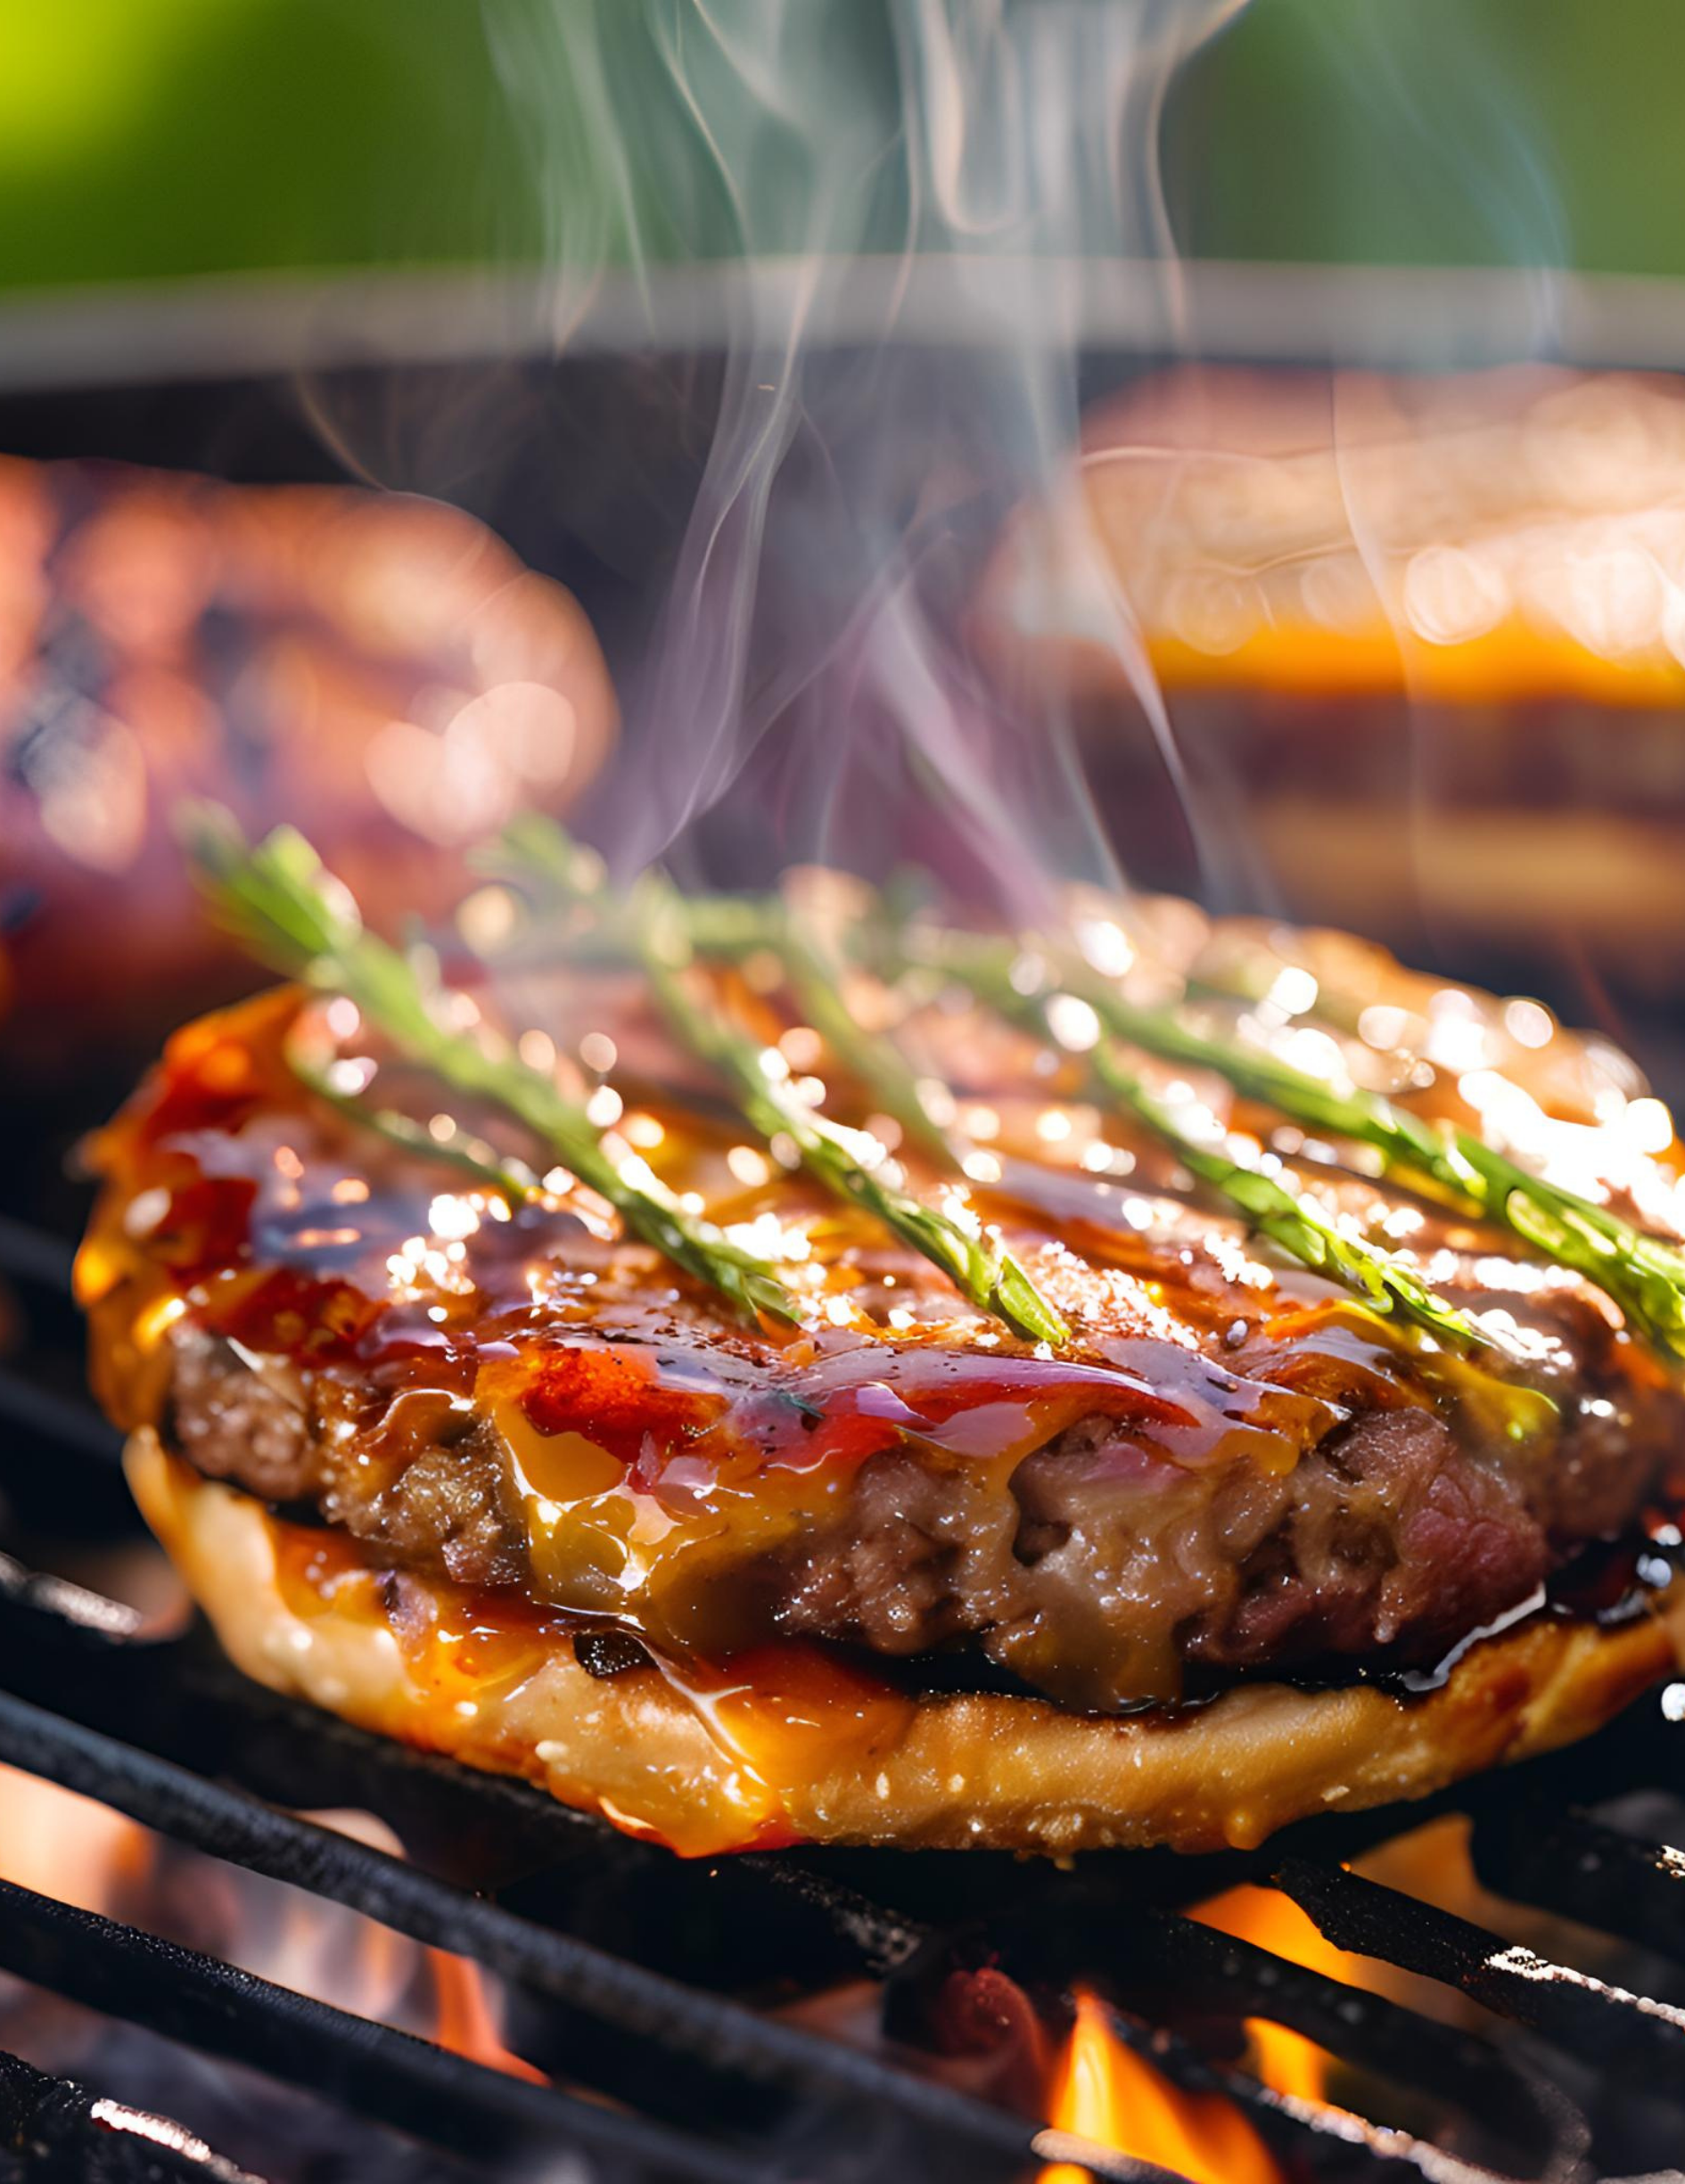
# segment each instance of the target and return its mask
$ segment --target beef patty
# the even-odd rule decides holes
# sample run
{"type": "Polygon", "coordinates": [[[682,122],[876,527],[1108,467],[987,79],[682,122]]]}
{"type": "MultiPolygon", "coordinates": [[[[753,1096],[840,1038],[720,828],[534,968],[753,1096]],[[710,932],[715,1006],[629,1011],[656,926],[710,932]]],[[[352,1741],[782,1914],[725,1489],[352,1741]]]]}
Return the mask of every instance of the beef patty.
{"type": "MultiPolygon", "coordinates": [[[[808,1248],[803,1324],[793,1333],[745,1330],[569,1189],[508,1218],[422,1157],[376,1145],[300,1088],[279,1055],[297,998],[272,996],[189,1029],[102,1144],[107,1186],[79,1270],[94,1320],[96,1385],[121,1425],[152,1425],[196,1468],[277,1505],[305,1505],[375,1561],[621,1620],[657,1645],[723,1654],[777,1634],[820,1635],[896,1655],[969,1646],[1065,1703],[1106,1709],[1177,1694],[1188,1663],[1230,1673],[1348,1660],[1420,1663],[1522,1604],[1588,1542],[1617,1535],[1664,1489],[1684,1415],[1679,1392],[1582,1285],[1410,1205],[1416,1254],[1443,1293],[1503,1325],[1508,1346],[1462,1361],[1410,1342],[1310,1276],[1269,1263],[1144,1143],[1124,1187],[1082,1172],[1081,1117],[1062,1135],[1003,1112],[1004,1190],[988,1209],[1074,1331],[1069,1349],[1049,1357],[973,1311],[932,1268],[784,1173],[756,1181],[727,1130],[690,1112],[634,1106],[674,1188],[697,1190],[717,1220],[774,1220],[808,1248]]],[[[1372,1226],[1399,1212],[1400,1195],[1352,1180],[1319,1186],[1372,1226]]]]}

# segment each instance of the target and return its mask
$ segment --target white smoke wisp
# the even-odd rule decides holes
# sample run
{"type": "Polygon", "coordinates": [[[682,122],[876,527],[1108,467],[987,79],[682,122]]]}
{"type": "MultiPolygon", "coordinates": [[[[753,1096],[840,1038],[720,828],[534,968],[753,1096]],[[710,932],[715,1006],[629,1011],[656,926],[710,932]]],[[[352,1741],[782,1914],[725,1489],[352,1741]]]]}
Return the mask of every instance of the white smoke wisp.
{"type": "MultiPolygon", "coordinates": [[[[880,875],[914,856],[949,885],[1025,915],[1069,880],[1121,884],[1065,720],[1043,692],[1033,708],[1014,706],[972,660],[966,623],[980,570],[1013,506],[1071,487],[1083,281],[1122,261],[1157,261],[1163,323],[1176,325],[1175,252],[1159,177],[1158,127],[1167,89],[1187,54],[1237,9],[1232,0],[498,0],[487,26],[547,188],[560,329],[608,265],[641,283],[653,313],[676,262],[715,281],[726,320],[717,414],[695,505],[645,658],[625,693],[628,724],[613,781],[594,816],[601,843],[623,871],[670,852],[737,880],[818,858],[880,875]],[[936,268],[951,287],[956,333],[905,316],[910,283],[936,268]]],[[[1101,589],[1110,640],[1180,781],[1175,742],[1128,603],[1113,579],[1101,589]]],[[[1023,580],[1069,581],[1066,568],[1023,580]]]]}

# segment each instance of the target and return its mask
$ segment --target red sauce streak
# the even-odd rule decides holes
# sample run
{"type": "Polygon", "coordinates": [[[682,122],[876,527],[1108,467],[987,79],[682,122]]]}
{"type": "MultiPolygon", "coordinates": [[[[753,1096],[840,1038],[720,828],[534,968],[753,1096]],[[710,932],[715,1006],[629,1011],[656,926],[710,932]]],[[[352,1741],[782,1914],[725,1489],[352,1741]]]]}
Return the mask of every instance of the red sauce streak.
{"type": "Polygon", "coordinates": [[[719,1416],[724,1406],[722,1397],[664,1385],[656,1376],[656,1367],[647,1351],[591,1346],[547,1350],[531,1361],[531,1380],[522,1394],[522,1406],[532,1426],[547,1436],[578,1431],[628,1465],[637,1460],[647,1435],[669,1446],[697,1433],[719,1416]]]}

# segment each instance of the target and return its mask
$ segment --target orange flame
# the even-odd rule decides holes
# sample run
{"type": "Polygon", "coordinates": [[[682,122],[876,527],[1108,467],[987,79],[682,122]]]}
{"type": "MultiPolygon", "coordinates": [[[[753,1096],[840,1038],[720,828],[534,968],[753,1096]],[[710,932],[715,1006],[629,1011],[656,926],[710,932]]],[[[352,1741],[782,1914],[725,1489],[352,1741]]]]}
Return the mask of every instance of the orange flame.
{"type": "Polygon", "coordinates": [[[105,1806],[26,1773],[0,1765],[0,1877],[95,1913],[111,1913],[127,1892],[144,1882],[152,1860],[151,1841],[140,1825],[105,1806]]]}
{"type": "MultiPolygon", "coordinates": [[[[1304,1968],[1350,1983],[1361,1983],[1357,1961],[1327,1942],[1307,1914],[1292,1899],[1277,1890],[1241,1884],[1192,1909],[1191,1917],[1235,1938],[1249,1942],[1304,1968]]],[[[1325,2050],[1299,2032],[1259,2017],[1245,2020],[1255,2074],[1275,2091],[1325,2105],[1332,2060],[1325,2050]]]]}
{"type": "Polygon", "coordinates": [[[506,2047],[502,2040],[480,1970],[472,1961],[431,1947],[426,1951],[434,1983],[438,2019],[433,2037],[440,2047],[537,2085],[549,2082],[543,2073],[506,2047]]]}
{"type": "MultiPolygon", "coordinates": [[[[159,1892],[169,1876],[156,1858],[154,1839],[143,1826],[98,1802],[0,1764],[0,1878],[108,1917],[136,1918],[168,1934],[177,1927],[171,1903],[159,1892]]],[[[235,1899],[231,1932],[212,1937],[193,1931],[182,1935],[298,1992],[321,1997],[359,2015],[393,2023],[418,1966],[416,1944],[373,1920],[288,1889],[263,1917],[261,1900],[235,1899]]],[[[431,1947],[424,1951],[435,1998],[433,2037],[440,2047],[533,2083],[547,2083],[543,2073],[507,2049],[500,2036],[491,1998],[475,1964],[431,1947]]],[[[398,1840],[372,1815],[333,1810],[314,1817],[358,1839],[398,1853],[398,1840]]]]}
{"type": "MultiPolygon", "coordinates": [[[[1148,2062],[1114,2035],[1104,2004],[1092,1993],[1078,1991],[1073,2031],[1060,2064],[1052,2098],[1052,2121],[1056,2127],[1081,2135],[1109,2149],[1161,2164],[1200,2184],[1281,2184],[1281,2172],[1242,2112],[1217,2095],[1191,2095],[1170,2084],[1148,2062]]],[[[1041,2171],[1038,2184],[1089,2184],[1086,2171],[1061,2162],[1041,2171]]]]}

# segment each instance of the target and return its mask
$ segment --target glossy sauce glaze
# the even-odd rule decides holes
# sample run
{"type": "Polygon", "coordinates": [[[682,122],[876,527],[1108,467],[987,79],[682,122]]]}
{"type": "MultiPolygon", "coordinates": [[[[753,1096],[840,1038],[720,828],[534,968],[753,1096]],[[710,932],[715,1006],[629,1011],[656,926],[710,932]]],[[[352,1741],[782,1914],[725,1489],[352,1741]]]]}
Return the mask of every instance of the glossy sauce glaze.
{"type": "MultiPolygon", "coordinates": [[[[508,1592],[475,1592],[372,1569],[354,1543],[335,1533],[264,1513],[280,1605],[308,1630],[323,1619],[364,1625],[395,1639],[409,1689],[420,1696],[407,1713],[407,1731],[441,1752],[456,1752],[482,1719],[522,1700],[567,1661],[602,1680],[653,1672],[699,1720],[727,1765],[713,1810],[697,1810],[680,1786],[669,1794],[653,1770],[636,1798],[604,1800],[598,1786],[582,1782],[572,1802],[602,1807],[618,1827],[689,1856],[783,1847],[804,1839],[786,1810],[790,1794],[824,1769],[867,1766],[895,1745],[915,1711],[915,1696],[831,1646],[790,1640],[748,1649],[720,1663],[628,1639],[622,1630],[508,1592]]],[[[528,1771],[530,1755],[514,1739],[502,1757],[513,1771],[528,1771]]]]}
{"type": "MultiPolygon", "coordinates": [[[[529,1548],[524,1586],[455,1596],[451,1621],[395,1615],[403,1588],[364,1547],[329,1531],[276,1525],[292,1601],[367,1599],[445,1687],[522,1674],[566,1629],[632,1631],[661,1665],[771,1778],[802,1738],[907,1703],[892,1682],[807,1644],[769,1650],[753,1589],[729,1581],[835,1508],[872,1457],[905,1447],[933,1470],[1004,1498],[1024,1457],[1090,1419],[1116,1425],[1117,1462],[1216,1474],[1239,1466],[1282,1475],[1357,1412],[1431,1408],[1484,1456],[1545,1466],[1586,1380],[1562,1371],[1561,1311],[1600,1330],[1595,1393],[1619,1432],[1678,1427],[1680,1401],[1667,1377],[1572,1277],[1507,1256],[1499,1238],[1306,1157],[1299,1173],[1375,1234],[1400,1236],[1435,1282],[1498,1297],[1520,1346],[1459,1360],[1399,1333],[1312,1277],[1263,1260],[1238,1227],[1201,1207],[1168,1154],[1086,1110],[1018,1044],[933,1026],[957,1089],[988,1116],[995,1173],[964,1193],[1005,1234],[1073,1329],[1059,1355],[1026,1344],[967,1305],[933,1267],[752,1146],[671,1062],[635,996],[576,977],[550,1017],[563,1071],[611,1006],[620,1069],[606,1113],[625,1144],[700,1212],[778,1259],[801,1323],[746,1327],[645,1247],[620,1237],[607,1207],[562,1173],[515,1211],[448,1167],[386,1145],[300,1087],[284,1049],[306,1003],[285,990],[188,1027],[95,1150],[107,1185],[78,1263],[99,1395],[123,1427],[168,1426],[173,1343],[189,1327],[222,1339],[257,1373],[291,1393],[371,1478],[397,1477],[420,1446],[489,1421],[529,1548]],[[665,1072],[682,1096],[650,1089],[665,1072]],[[796,1697],[767,1698],[780,1676],[796,1697]]],[[[417,1121],[429,1121],[429,1088],[387,1070],[417,1121]]],[[[908,1163],[915,1188],[954,1187],[908,1163]]]]}

